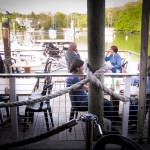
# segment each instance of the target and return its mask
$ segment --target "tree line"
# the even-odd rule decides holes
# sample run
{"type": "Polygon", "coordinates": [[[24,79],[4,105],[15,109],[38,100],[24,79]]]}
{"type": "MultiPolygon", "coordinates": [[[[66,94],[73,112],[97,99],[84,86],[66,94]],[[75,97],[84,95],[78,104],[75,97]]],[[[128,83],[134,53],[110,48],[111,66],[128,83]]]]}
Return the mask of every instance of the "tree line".
{"type": "MultiPolygon", "coordinates": [[[[36,30],[40,30],[42,28],[46,30],[49,30],[50,28],[54,28],[58,30],[62,30],[64,28],[70,28],[70,24],[73,19],[74,23],[74,28],[78,28],[82,31],[85,28],[87,28],[87,14],[83,14],[77,13],[75,12],[68,15],[61,12],[55,12],[57,13],[53,14],[50,12],[46,13],[42,12],[43,13],[35,14],[36,13],[32,12],[29,14],[20,14],[16,12],[14,12],[10,14],[6,14],[0,13],[0,20],[2,23],[2,18],[6,17],[9,18],[10,22],[10,29],[13,30],[13,23],[15,23],[16,32],[17,31],[25,31],[28,25],[27,26],[27,21],[31,20],[30,21],[30,25],[36,30]]],[[[105,13],[105,23],[106,27],[110,27],[115,28],[113,29],[117,31],[134,32],[140,32],[141,28],[142,5],[142,4],[139,0],[138,2],[130,2],[121,7],[110,8],[106,8],[105,13]]]]}

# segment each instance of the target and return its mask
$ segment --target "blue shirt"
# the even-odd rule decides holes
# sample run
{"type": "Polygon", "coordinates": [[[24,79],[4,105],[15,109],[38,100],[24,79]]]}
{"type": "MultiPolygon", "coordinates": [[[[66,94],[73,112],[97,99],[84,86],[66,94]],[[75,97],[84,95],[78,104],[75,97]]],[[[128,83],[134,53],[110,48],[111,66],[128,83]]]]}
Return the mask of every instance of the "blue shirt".
{"type": "Polygon", "coordinates": [[[120,73],[121,71],[121,56],[117,53],[115,53],[113,57],[113,54],[112,54],[107,57],[105,57],[105,61],[108,62],[106,61],[110,61],[110,63],[115,67],[110,70],[114,73],[117,73],[117,69],[120,73]]]}
{"type": "MultiPolygon", "coordinates": [[[[135,86],[138,85],[139,86],[140,79],[139,76],[137,77],[132,77],[131,81],[131,85],[135,86]]],[[[149,77],[147,77],[146,88],[146,94],[149,94],[150,92],[150,81],[149,77]]]]}
{"type": "MultiPolygon", "coordinates": [[[[81,89],[77,89],[76,91],[76,95],[79,95],[76,97],[78,102],[79,100],[80,102],[83,101],[87,101],[88,99],[88,95],[86,91],[80,88],[81,89]]],[[[66,80],[67,86],[70,86],[77,83],[78,82],[82,81],[81,80],[78,76],[70,76],[69,78],[68,76],[66,80]]]]}

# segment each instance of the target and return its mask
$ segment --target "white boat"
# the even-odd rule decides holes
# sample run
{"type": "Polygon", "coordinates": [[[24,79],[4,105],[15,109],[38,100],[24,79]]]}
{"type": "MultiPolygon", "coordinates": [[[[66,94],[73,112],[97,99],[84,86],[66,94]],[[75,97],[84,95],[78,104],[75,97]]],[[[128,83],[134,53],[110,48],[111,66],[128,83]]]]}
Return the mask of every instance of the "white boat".
{"type": "Polygon", "coordinates": [[[49,38],[54,39],[56,39],[56,34],[57,36],[56,31],[55,29],[50,29],[49,32],[49,38]]]}
{"type": "Polygon", "coordinates": [[[105,28],[105,36],[113,36],[114,34],[114,29],[112,28],[105,28]]]}

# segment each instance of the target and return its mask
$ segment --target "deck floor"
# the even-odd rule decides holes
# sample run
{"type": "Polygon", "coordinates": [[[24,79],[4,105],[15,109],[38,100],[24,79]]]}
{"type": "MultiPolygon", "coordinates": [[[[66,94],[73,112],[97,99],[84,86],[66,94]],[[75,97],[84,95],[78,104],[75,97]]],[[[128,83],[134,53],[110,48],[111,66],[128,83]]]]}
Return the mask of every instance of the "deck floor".
{"type": "MultiPolygon", "coordinates": [[[[69,145],[76,146],[75,150],[76,149],[80,149],[85,148],[85,123],[80,121],[79,121],[77,125],[72,128],[72,132],[68,132],[70,131],[68,129],[60,133],[47,138],[35,143],[27,145],[25,145],[19,148],[24,148],[28,149],[29,148],[33,148],[40,149],[39,147],[43,148],[44,149],[48,148],[49,149],[54,149],[54,147],[58,149],[75,149],[69,145]],[[44,144],[45,146],[41,145],[44,144]]],[[[65,123],[69,120],[70,106],[70,104],[68,100],[69,97],[67,93],[65,96],[61,96],[57,98],[51,100],[51,105],[53,114],[54,124],[54,128],[51,127],[51,129],[57,128],[59,126],[65,123]]],[[[20,121],[18,125],[19,132],[19,136],[17,140],[22,140],[37,136],[43,133],[47,132],[43,113],[35,113],[34,119],[34,123],[32,124],[30,123],[28,128],[24,134],[23,131],[23,119],[20,119],[20,121]]],[[[8,121],[8,123],[4,126],[0,127],[0,144],[4,144],[10,142],[15,141],[17,141],[13,139],[13,135],[11,133],[11,128],[10,121],[8,121]]],[[[130,132],[129,131],[128,136],[136,141],[138,141],[138,132],[130,132]]],[[[145,149],[150,149],[150,145],[146,142],[148,140],[144,139],[145,144],[140,145],[145,149]]],[[[147,123],[147,119],[146,118],[145,124],[144,137],[146,138],[148,129],[147,123]]],[[[24,115],[25,106],[21,106],[20,109],[20,114],[24,115]]],[[[20,97],[20,101],[26,99],[26,97],[20,97]]],[[[83,113],[83,112],[78,115],[83,115],[87,112],[83,113]]],[[[121,127],[122,126],[118,127],[121,131],[121,127]]],[[[4,111],[4,115],[5,117],[5,113],[4,111]]],[[[94,142],[93,145],[95,144],[94,142]]]]}

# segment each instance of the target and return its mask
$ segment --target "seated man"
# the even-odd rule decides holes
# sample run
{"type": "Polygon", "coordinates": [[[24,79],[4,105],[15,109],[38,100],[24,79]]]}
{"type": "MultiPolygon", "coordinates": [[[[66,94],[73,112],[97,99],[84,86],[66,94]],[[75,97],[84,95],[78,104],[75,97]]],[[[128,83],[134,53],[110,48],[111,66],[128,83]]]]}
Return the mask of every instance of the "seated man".
{"type": "Polygon", "coordinates": [[[76,43],[72,42],[73,43],[70,43],[68,50],[66,52],[65,57],[68,69],[69,71],[71,63],[74,59],[81,59],[80,54],[78,52],[76,43]]]}
{"type": "MultiPolygon", "coordinates": [[[[87,107],[87,111],[88,109],[88,96],[87,92],[88,90],[88,86],[84,85],[81,88],[76,90],[76,95],[78,96],[76,96],[78,103],[79,101],[78,105],[82,107],[87,107]]],[[[72,61],[72,64],[70,68],[70,72],[73,74],[81,74],[82,76],[83,72],[83,66],[84,62],[83,61],[79,59],[76,59],[72,61]]],[[[104,117],[106,117],[106,118],[111,120],[112,122],[113,118],[113,106],[112,101],[105,99],[104,100],[104,117]]],[[[70,86],[77,83],[78,81],[79,83],[82,79],[78,76],[70,76],[69,78],[68,76],[66,80],[67,86],[70,86]]]]}

